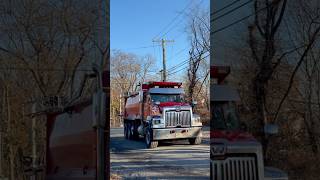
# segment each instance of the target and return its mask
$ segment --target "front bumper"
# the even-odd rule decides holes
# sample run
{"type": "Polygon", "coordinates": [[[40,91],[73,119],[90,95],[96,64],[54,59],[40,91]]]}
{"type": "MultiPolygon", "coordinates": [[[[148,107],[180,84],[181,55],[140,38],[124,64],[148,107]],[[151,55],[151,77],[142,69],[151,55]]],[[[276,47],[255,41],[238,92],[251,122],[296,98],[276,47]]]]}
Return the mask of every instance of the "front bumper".
{"type": "Polygon", "coordinates": [[[177,139],[194,138],[195,138],[199,136],[202,136],[202,128],[201,126],[199,127],[180,128],[156,129],[153,129],[153,139],[156,140],[157,140],[177,139]]]}

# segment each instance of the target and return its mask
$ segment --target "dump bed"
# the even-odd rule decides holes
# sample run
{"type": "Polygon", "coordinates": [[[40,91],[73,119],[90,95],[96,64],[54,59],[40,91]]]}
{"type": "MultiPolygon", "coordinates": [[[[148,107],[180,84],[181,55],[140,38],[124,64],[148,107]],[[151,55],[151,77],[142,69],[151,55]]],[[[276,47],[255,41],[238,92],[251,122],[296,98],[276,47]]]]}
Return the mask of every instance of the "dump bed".
{"type": "Polygon", "coordinates": [[[141,116],[140,117],[141,111],[140,94],[138,93],[133,93],[125,98],[125,107],[124,118],[130,120],[132,120],[139,119],[141,116]]]}

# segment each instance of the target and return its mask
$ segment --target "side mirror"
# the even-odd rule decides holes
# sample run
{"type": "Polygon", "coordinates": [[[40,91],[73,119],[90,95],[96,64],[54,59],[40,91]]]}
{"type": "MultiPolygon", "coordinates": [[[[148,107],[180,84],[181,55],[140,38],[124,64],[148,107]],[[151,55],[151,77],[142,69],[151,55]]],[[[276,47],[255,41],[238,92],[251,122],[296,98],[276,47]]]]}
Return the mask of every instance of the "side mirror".
{"type": "Polygon", "coordinates": [[[155,103],[156,105],[160,105],[160,101],[156,101],[155,103]]]}
{"type": "Polygon", "coordinates": [[[279,130],[278,125],[274,124],[266,124],[264,128],[264,130],[265,134],[269,135],[273,135],[278,134],[278,128],[279,130]]]}
{"type": "Polygon", "coordinates": [[[143,92],[141,91],[139,91],[139,101],[140,103],[143,102],[143,92]]]}

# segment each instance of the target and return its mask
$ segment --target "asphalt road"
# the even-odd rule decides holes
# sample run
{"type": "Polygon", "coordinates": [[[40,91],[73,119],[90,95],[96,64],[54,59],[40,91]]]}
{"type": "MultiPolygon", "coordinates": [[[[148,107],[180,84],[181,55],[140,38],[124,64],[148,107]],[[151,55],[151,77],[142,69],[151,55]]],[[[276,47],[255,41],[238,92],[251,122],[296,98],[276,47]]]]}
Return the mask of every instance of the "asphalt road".
{"type": "Polygon", "coordinates": [[[171,141],[160,143],[159,147],[152,149],[146,149],[142,136],[138,141],[126,140],[123,136],[123,128],[111,128],[111,174],[116,174],[120,176],[124,179],[195,179],[199,180],[204,179],[210,179],[209,141],[209,134],[208,130],[204,130],[203,133],[204,138],[202,145],[191,145],[186,141],[171,141]]]}

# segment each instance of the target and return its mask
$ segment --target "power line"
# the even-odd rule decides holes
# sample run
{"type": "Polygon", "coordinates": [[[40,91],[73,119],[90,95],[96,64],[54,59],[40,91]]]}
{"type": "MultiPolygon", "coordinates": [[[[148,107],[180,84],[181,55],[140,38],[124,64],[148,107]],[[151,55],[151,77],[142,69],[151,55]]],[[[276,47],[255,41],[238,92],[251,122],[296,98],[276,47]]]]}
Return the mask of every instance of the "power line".
{"type": "Polygon", "coordinates": [[[234,1],[220,9],[216,11],[211,13],[211,15],[214,15],[220,12],[229,7],[230,7],[240,1],[241,0],[236,0],[234,1]]]}
{"type": "Polygon", "coordinates": [[[167,70],[169,71],[179,67],[180,66],[182,66],[188,63],[189,62],[189,60],[190,59],[186,60],[174,66],[167,70]]]}
{"type": "MultiPolygon", "coordinates": [[[[260,13],[263,10],[267,8],[268,7],[264,7],[253,13],[238,20],[217,30],[213,31],[212,34],[214,34],[222,31],[242,21],[256,14],[256,13],[260,13]]],[[[221,17],[225,16],[249,3],[253,1],[251,0],[249,1],[248,1],[235,8],[234,8],[226,13],[225,13],[214,20],[216,20],[219,18],[223,18],[221,17]]],[[[183,62],[168,69],[168,71],[173,69],[177,67],[187,63],[189,60],[190,59],[183,61],[183,62]]],[[[181,69],[174,72],[168,74],[168,76],[174,74],[183,70],[187,68],[188,67],[181,69]]],[[[232,4],[232,6],[235,2],[234,0],[233,4],[231,3],[228,7],[232,4]]],[[[227,7],[225,7],[221,9],[225,9],[227,7]]],[[[210,54],[206,56],[207,58],[210,54]]],[[[218,10],[219,12],[222,10],[218,10]]]]}
{"type": "MultiPolygon", "coordinates": [[[[267,8],[268,7],[263,7],[265,8],[262,8],[257,11],[234,22],[215,31],[212,32],[212,34],[214,34],[222,31],[242,21],[256,14],[261,12],[263,10],[267,8]]],[[[168,75],[168,76],[174,74],[183,70],[189,67],[185,67],[185,68],[178,70],[169,74],[168,75]]],[[[208,54],[208,55],[201,59],[202,60],[209,56],[211,54],[208,54]]],[[[244,4],[240,5],[242,7],[243,5],[244,4]]],[[[250,1],[246,2],[246,3],[250,3],[248,2],[250,1]]]]}
{"type": "MultiPolygon", "coordinates": [[[[182,13],[183,15],[184,10],[185,12],[186,10],[192,3],[192,2],[191,0],[189,4],[187,4],[187,5],[182,11],[182,12],[175,16],[173,20],[163,29],[160,32],[160,33],[156,34],[158,35],[154,37],[156,37],[162,34],[161,33],[161,32],[165,30],[173,24],[182,13]]],[[[165,32],[162,36],[162,37],[166,35],[175,27],[177,26],[172,26],[172,27],[168,29],[169,30],[165,32]]],[[[202,4],[203,2],[203,0],[201,0],[199,4],[198,5],[202,4]]],[[[180,21],[176,24],[175,25],[181,24],[180,23],[183,21],[180,21]]],[[[186,48],[182,50],[178,53],[177,54],[181,53],[181,52],[187,48],[186,46],[186,48]]],[[[187,62],[183,62],[184,65],[187,62]]],[[[168,72],[167,69],[165,73],[168,72]]],[[[172,57],[171,55],[170,59],[172,57]]]]}
{"type": "MultiPolygon", "coordinates": [[[[211,33],[214,34],[220,32],[227,29],[236,24],[258,13],[267,8],[268,7],[264,7],[253,13],[238,20],[221,28],[214,31],[211,33]]],[[[30,68],[11,67],[0,67],[0,70],[30,70],[30,68]]],[[[75,70],[70,68],[68,69],[60,69],[54,68],[56,69],[48,68],[38,68],[35,70],[52,71],[58,71],[75,70]]],[[[184,61],[183,62],[168,69],[169,70],[182,65],[189,61],[189,59],[184,61]]],[[[168,74],[168,76],[174,74],[183,70],[187,68],[188,67],[184,68],[168,74]]],[[[151,46],[147,46],[135,48],[131,48],[134,49],[156,47],[153,45],[151,46]]],[[[76,69],[76,71],[91,71],[93,70],[85,69],[76,69]]],[[[227,7],[227,6],[226,7],[223,8],[215,12],[215,13],[219,12],[227,7]]],[[[233,11],[228,11],[229,13],[234,11],[238,9],[234,7],[233,11]]],[[[209,56],[210,54],[203,58],[203,59],[209,56]]],[[[220,18],[223,17],[223,16],[219,16],[220,18]]],[[[242,7],[243,5],[244,4],[240,5],[242,7]]],[[[225,13],[224,16],[228,13],[225,13]]],[[[228,6],[228,7],[232,5],[228,5],[228,6]]],[[[236,2],[235,0],[233,3],[236,2]]],[[[217,20],[217,19],[218,18],[214,19],[217,20]]],[[[247,3],[250,1],[246,2],[247,3]]],[[[158,46],[160,46],[159,44],[158,46]]]]}
{"type": "Polygon", "coordinates": [[[174,20],[171,20],[169,24],[158,33],[153,39],[156,39],[158,37],[163,37],[161,36],[160,36],[162,32],[172,25],[183,12],[191,5],[193,1],[191,0],[190,1],[187,5],[187,6],[184,7],[181,13],[179,13],[172,19],[174,20]]]}
{"type": "MultiPolygon", "coordinates": [[[[173,66],[168,69],[168,71],[172,70],[179,67],[179,66],[183,66],[183,65],[188,63],[189,62],[189,58],[181,62],[180,63],[173,66]]],[[[196,57],[200,57],[202,54],[201,55],[197,55],[196,57]]],[[[205,53],[204,51],[204,54],[208,52],[210,51],[206,51],[205,53]]]]}
{"type": "MultiPolygon", "coordinates": [[[[168,74],[168,76],[174,74],[178,73],[179,72],[188,68],[188,66],[185,67],[181,69],[168,74]]],[[[209,54],[204,57],[199,60],[201,61],[205,59],[211,55],[209,54]]]]}
{"type": "MultiPolygon", "coordinates": [[[[253,13],[232,23],[217,30],[211,33],[214,34],[220,32],[240,22],[256,14],[261,12],[263,10],[267,8],[268,7],[264,7],[253,13]]],[[[176,73],[187,68],[188,67],[181,69],[167,75],[171,75],[176,73]]],[[[202,60],[210,55],[209,53],[207,56],[206,56],[202,59],[200,60],[202,60]]],[[[243,5],[244,4],[240,5],[242,7],[243,5]]],[[[248,2],[250,1],[246,2],[246,3],[250,3],[248,2]]]]}
{"type": "MultiPolygon", "coordinates": [[[[185,70],[190,67],[187,66],[179,70],[173,72],[167,75],[169,76],[177,73],[183,70],[185,70]]],[[[209,55],[205,56],[204,58],[200,59],[200,61],[208,57],[209,55]]]]}
{"type": "Polygon", "coordinates": [[[153,49],[154,57],[157,58],[155,47],[155,43],[153,41],[153,49]]]}
{"type": "Polygon", "coordinates": [[[0,70],[15,70],[26,71],[33,70],[48,71],[74,71],[72,70],[79,71],[91,71],[92,73],[92,70],[88,69],[74,69],[70,68],[66,69],[60,68],[62,69],[52,68],[32,68],[16,67],[0,67],[0,70]]]}
{"type": "Polygon", "coordinates": [[[242,21],[243,21],[248,18],[256,14],[261,12],[261,11],[266,9],[268,7],[265,7],[258,10],[258,11],[244,17],[234,22],[223,27],[212,32],[212,34],[214,34],[224,30],[242,21]]]}
{"type": "Polygon", "coordinates": [[[179,52],[171,56],[170,56],[169,60],[170,59],[173,57],[174,57],[180,54],[190,46],[188,46],[184,48],[178,51],[179,52]]]}
{"type": "MultiPolygon", "coordinates": [[[[232,9],[225,13],[214,19],[212,20],[215,21],[227,15],[244,6],[254,1],[252,0],[250,0],[232,9]]],[[[166,30],[167,28],[171,26],[184,11],[192,4],[192,0],[191,0],[189,4],[183,9],[181,13],[177,14],[173,20],[164,28],[160,31],[156,37],[160,35],[162,31],[166,30]]],[[[222,11],[227,8],[230,7],[236,3],[240,1],[241,0],[235,0],[226,6],[213,13],[214,14],[215,14],[222,11]]],[[[129,50],[142,49],[154,47],[153,48],[156,46],[161,46],[159,45],[154,45],[154,44],[152,45],[139,47],[133,48],[129,48],[125,50],[129,50]]],[[[175,26],[173,26],[161,36],[164,36],[170,32],[175,26]]],[[[203,0],[200,1],[199,5],[202,4],[203,0]]],[[[181,23],[183,21],[179,21],[176,25],[181,23]]]]}
{"type": "Polygon", "coordinates": [[[173,66],[168,69],[167,71],[170,71],[179,67],[180,66],[182,66],[188,63],[189,62],[189,58],[181,62],[180,63],[173,66]]]}
{"type": "Polygon", "coordinates": [[[212,19],[213,22],[218,20],[218,19],[222,18],[227,15],[241,8],[242,7],[243,7],[248,4],[254,1],[252,0],[248,0],[248,1],[230,10],[217,17],[212,19]]]}
{"type": "MultiPolygon", "coordinates": [[[[162,35],[162,37],[166,35],[173,29],[178,26],[172,26],[167,32],[162,35]]],[[[183,21],[180,21],[176,24],[175,25],[181,24],[183,21]]],[[[198,5],[202,4],[203,2],[203,0],[201,0],[201,1],[198,5]]]]}
{"type": "Polygon", "coordinates": [[[123,50],[131,50],[140,49],[151,48],[157,46],[162,46],[160,45],[156,45],[152,44],[154,45],[145,46],[133,48],[127,48],[123,50]]]}
{"type": "MultiPolygon", "coordinates": [[[[246,5],[252,2],[254,0],[250,0],[234,8],[219,16],[212,20],[215,21],[229,14],[246,5]]],[[[241,0],[236,0],[234,1],[220,9],[215,12],[212,13],[212,15],[216,14],[224,10],[225,9],[230,7],[235,4],[239,2],[241,0]]],[[[168,69],[171,70],[179,66],[186,64],[188,60],[186,61],[181,63],[174,66],[168,69]]],[[[187,47],[185,48],[180,51],[176,55],[181,53],[182,52],[186,49],[189,47],[187,47]]]]}

